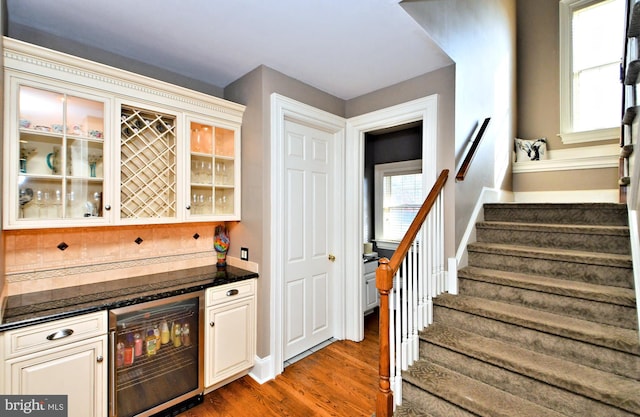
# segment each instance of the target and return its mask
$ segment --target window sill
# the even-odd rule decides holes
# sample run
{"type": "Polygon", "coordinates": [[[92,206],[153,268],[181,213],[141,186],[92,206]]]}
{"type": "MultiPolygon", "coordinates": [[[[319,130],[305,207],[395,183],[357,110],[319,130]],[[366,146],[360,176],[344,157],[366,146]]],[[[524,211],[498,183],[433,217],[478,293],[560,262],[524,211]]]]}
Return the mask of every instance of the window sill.
{"type": "Polygon", "coordinates": [[[396,241],[382,240],[375,240],[376,245],[378,249],[391,250],[396,250],[400,242],[396,241]]]}
{"type": "Polygon", "coordinates": [[[516,174],[521,173],[550,171],[577,170],[608,168],[618,167],[620,148],[616,143],[610,145],[606,145],[556,150],[554,151],[548,150],[548,160],[513,162],[512,173],[516,174]]]}
{"type": "Polygon", "coordinates": [[[620,139],[620,128],[614,127],[615,128],[599,129],[590,131],[561,133],[557,135],[561,138],[563,144],[571,144],[591,142],[615,139],[620,139]]]}

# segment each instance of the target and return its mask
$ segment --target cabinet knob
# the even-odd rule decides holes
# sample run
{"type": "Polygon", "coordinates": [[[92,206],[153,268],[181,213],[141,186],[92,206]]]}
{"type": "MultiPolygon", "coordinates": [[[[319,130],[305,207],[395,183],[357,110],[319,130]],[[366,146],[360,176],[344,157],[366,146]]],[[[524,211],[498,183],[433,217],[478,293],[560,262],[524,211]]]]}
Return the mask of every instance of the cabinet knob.
{"type": "Polygon", "coordinates": [[[212,327],[214,327],[215,323],[214,322],[210,322],[209,325],[212,327]]]}
{"type": "Polygon", "coordinates": [[[189,205],[187,205],[186,208],[186,210],[190,210],[191,206],[189,205]]]}
{"type": "Polygon", "coordinates": [[[98,363],[102,363],[104,359],[102,355],[98,355],[96,359],[98,363]]]}
{"type": "Polygon", "coordinates": [[[105,205],[104,209],[107,211],[109,211],[111,208],[111,206],[109,205],[105,205]]]}

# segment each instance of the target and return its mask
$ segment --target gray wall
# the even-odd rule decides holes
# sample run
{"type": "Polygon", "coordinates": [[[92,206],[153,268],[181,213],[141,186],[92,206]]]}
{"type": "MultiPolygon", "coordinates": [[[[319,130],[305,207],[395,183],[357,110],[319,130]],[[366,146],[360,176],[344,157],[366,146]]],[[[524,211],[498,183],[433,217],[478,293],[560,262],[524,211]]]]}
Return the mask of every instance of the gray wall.
{"type": "MultiPolygon", "coordinates": [[[[618,142],[614,140],[579,144],[565,145],[557,135],[560,131],[559,48],[559,0],[517,0],[518,90],[518,111],[517,136],[523,138],[547,137],[549,150],[555,150],[598,145],[618,142]]],[[[530,173],[513,174],[513,190],[517,192],[575,190],[596,190],[617,188],[617,168],[530,173]]],[[[622,38],[620,48],[622,54],[622,38]]]]}
{"type": "Polygon", "coordinates": [[[510,160],[515,128],[516,106],[516,0],[409,0],[400,3],[405,9],[455,62],[455,152],[456,162],[460,161],[477,125],[486,117],[491,117],[491,122],[465,181],[455,184],[455,235],[456,246],[460,242],[483,187],[511,190],[510,160]]]}
{"type": "Polygon", "coordinates": [[[257,355],[262,358],[270,355],[270,311],[271,279],[269,271],[271,267],[270,234],[270,138],[271,134],[270,115],[270,95],[275,92],[326,111],[340,116],[344,115],[344,101],[289,77],[265,66],[260,66],[225,88],[224,93],[226,99],[246,105],[242,129],[242,221],[231,226],[230,232],[232,236],[233,245],[230,249],[230,256],[239,257],[239,247],[247,247],[250,251],[250,260],[260,265],[260,275],[258,292],[257,355]]]}
{"type": "Polygon", "coordinates": [[[455,162],[454,137],[455,109],[456,73],[454,64],[437,70],[380,90],[349,100],[346,104],[346,117],[353,117],[413,100],[433,95],[438,95],[438,127],[437,164],[435,168],[439,172],[444,169],[450,169],[449,180],[444,192],[445,216],[445,257],[454,256],[457,242],[454,238],[454,208],[457,203],[454,198],[455,186],[454,180],[455,162]]]}
{"type": "MultiPolygon", "coordinates": [[[[271,267],[269,242],[270,234],[270,167],[269,163],[270,147],[270,96],[274,92],[342,117],[354,116],[430,95],[439,93],[439,135],[443,146],[438,146],[439,162],[443,167],[453,168],[453,110],[454,73],[452,66],[438,70],[388,88],[346,102],[307,85],[262,65],[225,88],[225,98],[246,105],[242,129],[242,200],[242,222],[232,225],[231,232],[234,244],[229,255],[236,256],[240,247],[250,247],[250,260],[260,264],[258,307],[258,342],[257,353],[259,357],[269,356],[270,324],[270,295],[271,279],[269,272],[271,267]]],[[[454,251],[453,238],[447,250],[450,256],[454,251]]],[[[449,230],[449,236],[453,236],[452,226],[449,230]]]]}

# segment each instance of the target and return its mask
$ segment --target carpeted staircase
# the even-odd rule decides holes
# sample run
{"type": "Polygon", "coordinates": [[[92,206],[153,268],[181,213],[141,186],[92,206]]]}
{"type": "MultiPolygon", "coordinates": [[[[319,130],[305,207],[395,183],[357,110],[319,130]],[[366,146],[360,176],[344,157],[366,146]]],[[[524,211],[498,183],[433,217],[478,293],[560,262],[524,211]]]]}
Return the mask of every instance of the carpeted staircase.
{"type": "Polygon", "coordinates": [[[517,204],[485,204],[483,222],[477,225],[477,242],[468,245],[469,266],[459,270],[459,295],[445,294],[434,300],[434,323],[420,335],[421,359],[403,374],[403,405],[396,410],[395,416],[423,416],[442,417],[475,416],[536,417],[555,416],[606,417],[640,415],[640,352],[626,207],[618,204],[517,204]]]}

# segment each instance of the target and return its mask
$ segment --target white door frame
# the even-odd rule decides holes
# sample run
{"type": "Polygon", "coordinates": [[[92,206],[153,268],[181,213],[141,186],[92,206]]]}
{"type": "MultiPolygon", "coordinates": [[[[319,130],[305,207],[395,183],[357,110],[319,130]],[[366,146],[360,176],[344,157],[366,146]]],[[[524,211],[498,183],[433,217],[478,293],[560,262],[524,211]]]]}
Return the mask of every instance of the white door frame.
{"type": "Polygon", "coordinates": [[[278,94],[274,92],[271,96],[271,165],[270,170],[271,184],[270,242],[272,258],[270,273],[271,280],[270,309],[271,336],[270,343],[271,377],[281,374],[284,368],[283,357],[283,295],[284,247],[282,237],[285,228],[284,209],[284,171],[283,154],[284,120],[290,120],[332,133],[336,136],[335,154],[336,168],[336,209],[335,234],[336,272],[334,301],[335,315],[334,338],[361,341],[364,337],[364,330],[362,282],[363,276],[362,247],[363,226],[362,221],[364,166],[364,144],[366,132],[392,127],[417,121],[423,121],[423,150],[422,154],[425,195],[437,177],[438,94],[432,95],[355,117],[348,120],[278,94]]]}
{"type": "Polygon", "coordinates": [[[363,198],[365,133],[422,120],[423,132],[422,164],[424,195],[426,196],[437,177],[438,94],[429,96],[362,115],[347,120],[346,151],[346,161],[350,161],[345,170],[345,233],[346,239],[344,252],[346,285],[345,292],[345,338],[360,342],[364,337],[363,298],[362,290],[363,270],[362,254],[363,248],[363,224],[362,220],[363,198]]]}
{"type": "Polygon", "coordinates": [[[271,285],[271,306],[270,311],[271,335],[270,346],[274,376],[283,372],[284,334],[283,306],[284,298],[284,240],[286,221],[284,217],[284,189],[285,183],[283,154],[284,150],[284,121],[289,120],[334,134],[335,144],[333,157],[335,162],[335,183],[332,188],[335,198],[332,207],[335,212],[333,230],[334,241],[330,251],[336,255],[334,274],[334,294],[329,295],[333,302],[331,306],[334,310],[333,337],[344,340],[345,307],[344,268],[346,260],[344,254],[345,233],[344,196],[345,160],[344,156],[345,140],[345,119],[277,94],[273,93],[271,97],[271,186],[270,243],[272,260],[270,269],[271,285]]]}

